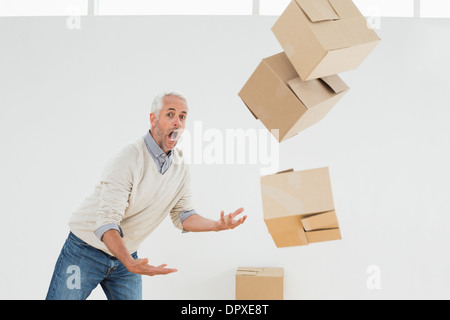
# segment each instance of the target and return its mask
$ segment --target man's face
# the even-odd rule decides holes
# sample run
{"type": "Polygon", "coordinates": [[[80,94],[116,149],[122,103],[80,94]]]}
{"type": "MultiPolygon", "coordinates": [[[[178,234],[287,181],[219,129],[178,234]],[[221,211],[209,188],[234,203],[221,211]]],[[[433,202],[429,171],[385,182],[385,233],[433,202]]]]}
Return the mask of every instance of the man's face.
{"type": "Polygon", "coordinates": [[[151,113],[150,116],[151,128],[152,126],[151,132],[152,136],[164,152],[168,153],[169,151],[174,149],[184,129],[187,116],[188,108],[185,102],[177,96],[166,96],[163,100],[163,107],[160,112],[158,119],[155,114],[151,113]]]}

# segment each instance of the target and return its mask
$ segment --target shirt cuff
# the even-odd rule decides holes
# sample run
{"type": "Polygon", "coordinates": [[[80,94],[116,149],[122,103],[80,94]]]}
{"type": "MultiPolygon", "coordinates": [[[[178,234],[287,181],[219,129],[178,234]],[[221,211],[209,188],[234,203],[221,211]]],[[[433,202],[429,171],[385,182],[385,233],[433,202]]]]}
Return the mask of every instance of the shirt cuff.
{"type": "MultiPolygon", "coordinates": [[[[194,210],[188,210],[190,211],[185,211],[180,214],[180,219],[182,224],[185,220],[193,215],[195,215],[198,213],[194,210]]],[[[182,233],[187,233],[190,231],[187,231],[183,229],[182,233]]]]}
{"type": "Polygon", "coordinates": [[[104,233],[110,230],[117,230],[122,238],[123,238],[123,234],[122,230],[119,225],[113,223],[109,223],[98,228],[94,231],[94,233],[102,242],[102,238],[104,234],[104,233]]]}

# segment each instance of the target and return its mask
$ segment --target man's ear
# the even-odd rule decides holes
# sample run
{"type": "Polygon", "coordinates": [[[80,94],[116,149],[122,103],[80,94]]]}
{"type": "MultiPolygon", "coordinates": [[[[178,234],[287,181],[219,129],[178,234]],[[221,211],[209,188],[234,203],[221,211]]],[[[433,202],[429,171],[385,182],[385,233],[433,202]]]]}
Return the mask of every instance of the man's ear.
{"type": "Polygon", "coordinates": [[[154,113],[150,113],[150,120],[151,128],[155,128],[157,123],[157,118],[155,114],[154,113]]]}

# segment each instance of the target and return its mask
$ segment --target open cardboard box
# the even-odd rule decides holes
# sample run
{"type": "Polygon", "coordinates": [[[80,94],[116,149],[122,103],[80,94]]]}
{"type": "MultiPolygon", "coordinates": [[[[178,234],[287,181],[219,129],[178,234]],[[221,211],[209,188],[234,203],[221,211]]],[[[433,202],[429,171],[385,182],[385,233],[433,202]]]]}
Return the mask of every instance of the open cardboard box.
{"type": "Polygon", "coordinates": [[[261,188],[265,223],[277,247],[285,247],[305,245],[312,243],[342,239],[338,221],[335,211],[328,167],[301,171],[288,170],[276,174],[261,177],[261,188]]]}
{"type": "Polygon", "coordinates": [[[236,273],[236,300],[283,300],[283,292],[284,272],[284,268],[274,268],[244,267],[239,267],[236,273]]]}
{"type": "Polygon", "coordinates": [[[356,69],[376,46],[381,41],[374,30],[368,27],[366,20],[351,0],[293,0],[275,23],[272,30],[302,80],[310,80],[351,70],[356,69]]]}
{"type": "Polygon", "coordinates": [[[302,81],[284,52],[263,59],[239,93],[239,95],[256,119],[260,120],[279,142],[286,140],[321,120],[343,96],[348,92],[349,88],[338,75],[334,75],[308,81],[302,81]]]}

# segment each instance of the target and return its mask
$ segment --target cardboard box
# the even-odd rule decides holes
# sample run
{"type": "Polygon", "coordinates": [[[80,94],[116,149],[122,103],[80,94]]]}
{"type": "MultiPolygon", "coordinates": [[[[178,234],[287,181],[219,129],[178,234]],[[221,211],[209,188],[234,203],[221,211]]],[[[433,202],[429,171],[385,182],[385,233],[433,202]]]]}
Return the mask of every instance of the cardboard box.
{"type": "Polygon", "coordinates": [[[240,97],[256,119],[260,120],[279,142],[286,140],[321,120],[331,109],[348,91],[349,87],[336,75],[321,78],[308,81],[302,81],[284,52],[263,59],[239,93],[240,97]],[[279,129],[277,133],[271,131],[279,129]]]}
{"type": "Polygon", "coordinates": [[[285,247],[305,245],[312,243],[342,239],[334,205],[328,167],[309,170],[301,171],[290,170],[271,175],[261,177],[261,188],[265,223],[277,247],[285,247]]]}
{"type": "Polygon", "coordinates": [[[273,32],[300,76],[305,81],[356,69],[376,46],[381,41],[374,30],[369,28],[366,20],[351,0],[293,0],[272,27],[273,32]]]}
{"type": "Polygon", "coordinates": [[[239,267],[236,273],[236,300],[283,300],[283,292],[284,270],[283,268],[266,268],[244,267],[239,267]]]}

